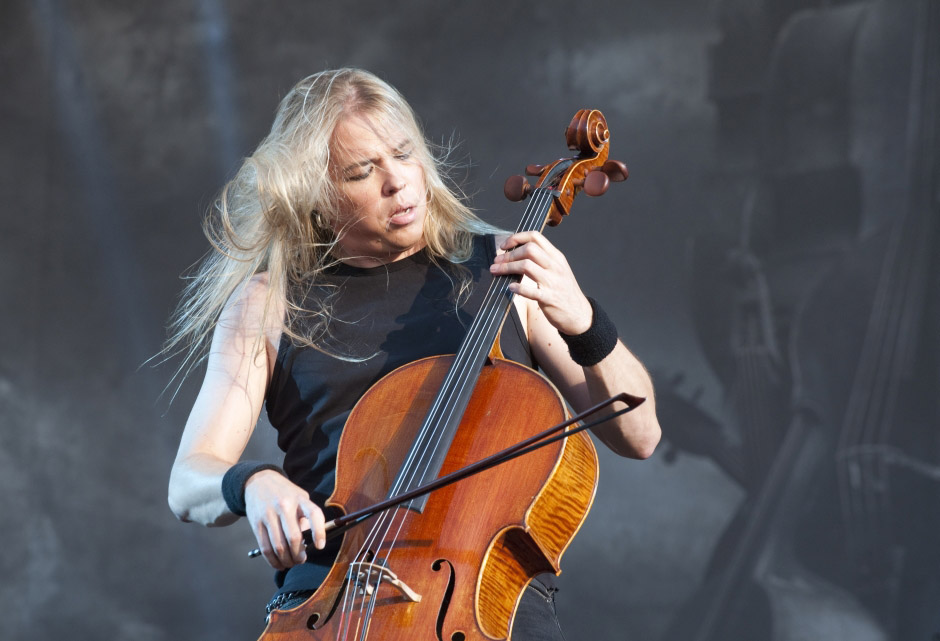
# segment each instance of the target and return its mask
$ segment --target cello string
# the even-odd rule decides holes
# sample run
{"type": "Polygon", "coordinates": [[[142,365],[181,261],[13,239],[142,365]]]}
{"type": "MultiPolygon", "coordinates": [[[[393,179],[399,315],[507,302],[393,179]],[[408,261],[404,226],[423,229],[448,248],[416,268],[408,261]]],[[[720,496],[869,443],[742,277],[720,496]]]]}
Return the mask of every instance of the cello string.
{"type": "MultiPolygon", "coordinates": [[[[508,277],[495,278],[488,297],[477,316],[480,320],[468,335],[465,345],[470,356],[462,358],[454,369],[454,385],[448,392],[449,403],[444,404],[439,415],[434,417],[436,425],[448,425],[454,419],[461,395],[465,393],[468,385],[475,382],[478,377],[479,358],[484,350],[491,349],[489,343],[507,311],[508,304],[511,304],[511,295],[504,302],[510,281],[508,277]]],[[[540,199],[533,199],[533,206],[529,208],[519,228],[526,229],[541,213],[541,206],[548,197],[544,193],[540,199]]],[[[439,429],[432,437],[437,436],[436,441],[426,443],[421,459],[432,457],[439,452],[442,440],[447,431],[439,429]]],[[[413,487],[414,477],[420,466],[416,466],[412,472],[409,486],[413,487]]],[[[424,470],[429,466],[425,463],[424,470]]]]}
{"type": "MultiPolygon", "coordinates": [[[[337,632],[337,641],[346,641],[349,637],[350,625],[354,617],[354,612],[360,587],[359,578],[361,570],[361,562],[356,563],[351,563],[347,572],[347,580],[343,606],[341,610],[341,625],[337,632]]],[[[360,604],[359,624],[356,625],[361,625],[362,617],[361,612],[362,608],[360,604]]]]}
{"type": "MultiPolygon", "coordinates": [[[[390,548],[394,548],[394,541],[398,539],[405,521],[404,514],[397,511],[383,514],[381,518],[375,522],[363,545],[356,556],[361,559],[369,548],[382,536],[388,542],[388,533],[396,529],[390,548]],[[396,516],[398,521],[398,527],[395,528],[396,516]],[[380,530],[384,530],[384,534],[379,534],[380,530]]],[[[390,494],[394,495],[401,487],[405,479],[412,480],[419,466],[413,466],[413,471],[409,479],[408,475],[400,475],[390,494]]],[[[349,593],[347,592],[343,607],[344,617],[347,612],[351,615],[355,604],[349,602],[349,593]]],[[[430,425],[434,423],[435,416],[438,412],[437,408],[432,408],[428,420],[423,427],[423,432],[426,432],[430,425]]],[[[418,448],[412,448],[405,466],[409,466],[415,458],[418,448]]],[[[353,572],[360,567],[361,561],[352,563],[353,572]]],[[[348,636],[348,621],[345,630],[344,638],[348,636]]],[[[366,615],[367,619],[371,617],[372,608],[366,615]]],[[[490,295],[495,291],[491,282],[490,295]]],[[[423,434],[417,439],[420,446],[423,434]]],[[[382,556],[386,556],[391,553],[390,549],[382,556]]],[[[445,384],[444,392],[449,385],[445,384]]],[[[440,399],[436,402],[440,406],[440,399]]],[[[455,369],[451,372],[459,371],[455,369]]],[[[429,447],[426,443],[425,448],[429,447]]]]}
{"type": "MultiPolygon", "coordinates": [[[[403,467],[412,465],[415,456],[425,456],[431,443],[426,442],[427,433],[430,428],[450,418],[455,410],[453,402],[448,402],[463,391],[468,372],[474,365],[474,356],[478,356],[483,341],[500,315],[505,313],[505,309],[493,309],[497,302],[505,295],[509,279],[505,277],[496,277],[492,281],[476,318],[469,331],[468,335],[455,358],[455,362],[442,386],[442,390],[428,414],[428,418],[423,431],[416,440],[424,442],[425,450],[421,452],[413,452],[403,467]]],[[[537,216],[540,202],[533,201],[532,205],[528,208],[520,228],[528,224],[533,211],[537,216]]],[[[403,482],[407,480],[410,487],[415,478],[413,469],[411,479],[406,479],[404,474],[399,476],[398,483],[392,488],[396,493],[400,490],[403,482]]]]}
{"type": "MultiPolygon", "coordinates": [[[[454,387],[461,380],[466,377],[467,370],[473,366],[473,354],[479,350],[480,341],[488,334],[490,318],[496,314],[486,314],[505,292],[504,282],[505,277],[497,277],[492,280],[481,309],[470,328],[467,336],[456,356],[454,363],[442,385],[442,389],[429,412],[424,429],[415,441],[420,442],[426,440],[428,429],[441,423],[441,414],[453,412],[447,405],[447,401],[455,396],[454,387]]],[[[527,209],[523,222],[531,216],[530,212],[538,209],[537,202],[532,201],[527,209]]],[[[410,466],[414,457],[410,457],[402,467],[410,466]]],[[[412,451],[413,456],[425,455],[425,452],[412,451]]],[[[400,475],[399,480],[404,481],[404,475],[400,475]]],[[[393,489],[400,489],[400,484],[393,489]]]]}
{"type": "Polygon", "coordinates": [[[363,621],[362,633],[359,641],[365,641],[368,631],[370,627],[369,623],[374,612],[379,590],[379,587],[383,576],[383,572],[379,572],[373,590],[367,611],[364,620],[361,616],[359,619],[363,621]]]}
{"type": "MultiPolygon", "coordinates": [[[[455,364],[443,386],[441,396],[444,400],[429,412],[428,428],[434,425],[446,425],[456,410],[457,402],[468,381],[468,371],[474,367],[485,338],[492,333],[493,326],[506,312],[505,306],[501,309],[496,305],[505,294],[509,281],[508,277],[498,277],[493,279],[487,295],[462,347],[455,360],[455,364]]],[[[418,442],[421,448],[415,448],[414,456],[407,462],[411,467],[410,474],[401,475],[400,482],[393,488],[397,494],[405,481],[413,488],[418,472],[427,469],[426,459],[438,451],[444,430],[437,429],[437,439],[433,440],[434,433],[418,442]],[[419,458],[417,464],[411,464],[415,458],[419,458]]],[[[533,217],[537,217],[545,196],[533,200],[519,229],[529,226],[533,217]]]]}
{"type": "MultiPolygon", "coordinates": [[[[371,584],[371,567],[367,572],[361,596],[355,635],[359,641],[364,641],[370,627],[369,623],[373,614],[379,586],[382,576],[381,572],[379,573],[370,599],[368,596],[367,586],[371,584]],[[365,605],[368,600],[368,606],[365,605]],[[365,614],[362,613],[365,609],[365,614]]],[[[359,594],[358,587],[355,594],[359,594]]],[[[358,585],[358,574],[357,576],[357,587],[358,585]]]]}
{"type": "MultiPolygon", "coordinates": [[[[351,563],[349,572],[355,572],[355,581],[348,580],[351,575],[347,574],[347,586],[352,585],[352,603],[347,607],[349,592],[348,588],[344,596],[344,604],[341,610],[341,624],[337,632],[337,641],[344,641],[349,638],[350,624],[354,616],[355,603],[360,591],[359,577],[361,576],[361,568],[354,570],[351,563]]],[[[366,607],[367,587],[362,588],[362,598],[360,602],[356,630],[353,634],[359,637],[360,641],[364,641],[377,600],[378,591],[383,575],[380,571],[377,576],[371,597],[368,601],[369,605],[366,607]],[[365,607],[366,613],[362,614],[365,607]]],[[[369,586],[371,578],[371,568],[367,572],[364,586],[369,586]]]]}
{"type": "MultiPolygon", "coordinates": [[[[352,565],[348,568],[347,573],[343,597],[343,605],[340,611],[340,624],[338,627],[336,641],[342,641],[347,638],[349,624],[352,614],[352,606],[347,607],[347,603],[349,598],[349,592],[352,581],[351,579],[353,571],[352,565]],[[347,612],[349,615],[347,618],[347,612]]],[[[353,587],[353,594],[355,594],[355,587],[353,587]]]]}
{"type": "MultiPolygon", "coordinates": [[[[454,380],[466,382],[466,371],[472,364],[467,362],[466,354],[475,350],[491,328],[496,318],[506,313],[506,307],[502,311],[494,309],[496,301],[504,295],[511,280],[507,277],[497,277],[492,280],[480,310],[485,312],[476,316],[481,322],[473,322],[468,337],[455,359],[465,362],[461,367],[453,367],[445,380],[444,387],[453,387],[454,380]]],[[[443,411],[448,420],[455,410],[453,402],[448,409],[446,401],[438,400],[445,396],[441,393],[429,413],[429,418],[422,427],[418,442],[425,440],[431,425],[439,422],[434,416],[443,411]]],[[[380,530],[385,529],[385,537],[394,527],[395,517],[387,518],[382,517],[373,526],[371,531],[356,556],[362,558],[372,543],[376,542],[380,530]]],[[[540,207],[551,194],[550,190],[540,190],[539,197],[531,199],[519,229],[522,230],[532,223],[533,214],[538,215],[540,207]]],[[[417,449],[413,447],[403,468],[413,467],[407,483],[412,483],[421,465],[413,465],[417,449]]],[[[422,459],[429,449],[433,452],[439,445],[441,436],[433,445],[429,442],[424,445],[422,459]]],[[[408,475],[399,475],[393,490],[397,494],[408,475]]],[[[406,520],[402,517],[391,545],[392,549],[406,520]]],[[[343,610],[350,611],[354,604],[344,605],[343,610]]],[[[359,567],[362,561],[354,561],[351,566],[359,567]]],[[[458,387],[458,392],[462,391],[462,387],[458,387]]]]}
{"type": "MultiPolygon", "coordinates": [[[[454,375],[446,386],[450,389],[442,389],[442,397],[446,392],[449,402],[442,403],[441,414],[431,417],[434,424],[447,426],[453,418],[459,404],[459,399],[466,389],[467,385],[477,380],[471,374],[483,349],[489,349],[486,344],[491,338],[497,324],[501,322],[512,300],[511,295],[505,303],[499,304],[508,291],[508,286],[511,281],[510,277],[495,277],[492,282],[486,297],[462,347],[452,371],[454,375]]],[[[440,448],[447,429],[437,429],[430,437],[437,436],[436,440],[426,442],[421,453],[421,458],[411,471],[408,487],[415,487],[420,484],[422,478],[415,479],[419,471],[426,473],[432,461],[428,461],[421,465],[423,459],[432,459],[440,448]]],[[[524,230],[540,217],[540,211],[550,195],[540,193],[538,198],[533,198],[517,231],[524,230]]],[[[393,549],[406,519],[402,517],[389,545],[393,549]]]]}
{"type": "MultiPolygon", "coordinates": [[[[390,494],[398,493],[405,484],[409,487],[413,487],[419,471],[426,472],[430,463],[424,461],[435,454],[439,449],[445,430],[437,428],[437,440],[432,440],[435,434],[429,430],[434,426],[446,425],[454,415],[460,394],[464,391],[469,380],[468,371],[472,369],[481,348],[482,342],[493,329],[493,325],[501,321],[508,307],[496,305],[507,292],[510,278],[505,276],[492,279],[480,311],[474,321],[449,373],[421,431],[416,441],[418,445],[412,449],[403,467],[408,472],[398,476],[390,494]]],[[[545,204],[551,197],[551,190],[540,189],[529,204],[517,231],[525,230],[538,219],[545,204]]],[[[388,519],[381,519],[372,529],[363,548],[368,548],[370,543],[375,543],[379,530],[383,529],[385,538],[394,527],[395,515],[388,519]]],[[[393,549],[405,520],[403,515],[390,544],[393,549]]]]}
{"type": "MultiPolygon", "coordinates": [[[[449,403],[439,400],[445,398],[445,388],[453,388],[456,381],[456,390],[451,390],[447,398],[458,399],[471,378],[466,374],[473,366],[483,340],[496,329],[495,325],[502,322],[512,300],[512,294],[508,290],[511,277],[497,277],[492,280],[477,317],[471,327],[450,371],[421,431],[418,441],[424,440],[432,424],[439,424],[442,417],[446,424],[453,416],[459,401],[453,400],[449,403]],[[495,304],[508,293],[508,299],[503,306],[495,304]],[[442,411],[443,415],[435,420],[434,415],[442,411]]],[[[359,559],[363,558],[369,548],[379,537],[379,531],[385,529],[384,539],[389,548],[386,556],[391,553],[405,523],[403,512],[394,535],[389,542],[388,535],[394,527],[394,521],[400,511],[396,510],[392,518],[381,518],[374,526],[356,555],[359,559]]],[[[518,230],[523,231],[533,223],[546,203],[550,204],[551,191],[542,189],[531,200],[518,230]]],[[[405,466],[412,467],[410,474],[400,474],[394,485],[394,493],[398,493],[407,476],[409,486],[413,483],[417,472],[421,469],[421,465],[413,465],[417,447],[410,452],[405,466]]],[[[421,458],[426,458],[429,452],[433,455],[439,449],[445,430],[438,428],[436,442],[426,442],[421,458]]],[[[343,616],[352,612],[356,601],[355,588],[351,604],[348,591],[344,597],[343,616]]],[[[374,609],[374,604],[365,614],[366,625],[363,629],[363,639],[374,609]]],[[[350,568],[360,568],[362,561],[355,561],[350,564],[350,568]]],[[[348,637],[349,623],[348,619],[344,627],[348,637]]],[[[549,208],[545,208],[541,225],[549,208]]],[[[347,585],[358,585],[358,582],[347,582],[347,585]]],[[[378,580],[374,594],[378,593],[378,580]]],[[[360,609],[360,622],[363,617],[360,609]]]]}
{"type": "MultiPolygon", "coordinates": [[[[362,558],[370,547],[374,545],[381,536],[387,537],[388,532],[395,528],[394,522],[397,511],[384,513],[373,525],[357,555],[357,558],[362,558]],[[385,531],[380,536],[379,531],[385,531]]],[[[425,434],[434,420],[437,408],[433,406],[422,428],[422,431],[416,440],[418,447],[425,440],[425,434]]],[[[390,493],[392,496],[398,492],[404,482],[409,479],[408,474],[398,475],[390,493]]],[[[417,446],[410,449],[408,457],[403,466],[406,471],[411,466],[419,451],[417,446]]],[[[405,519],[400,519],[399,533],[405,519]]],[[[441,402],[439,397],[436,402],[437,406],[441,402]]]]}
{"type": "MultiPolygon", "coordinates": [[[[471,381],[475,382],[474,371],[477,367],[477,362],[485,348],[488,352],[489,347],[485,344],[505,314],[512,297],[507,295],[508,286],[511,281],[510,277],[498,277],[493,279],[485,300],[477,316],[478,322],[474,322],[455,361],[450,380],[445,381],[447,401],[441,404],[440,415],[432,417],[435,425],[447,425],[453,417],[461,395],[466,391],[466,387],[471,381]]],[[[541,193],[542,197],[537,202],[533,198],[533,206],[527,208],[527,214],[520,223],[519,230],[526,229],[539,215],[539,210],[546,199],[541,193]]],[[[442,430],[437,430],[437,442],[428,444],[421,456],[433,456],[438,450],[444,434],[442,430]]]]}

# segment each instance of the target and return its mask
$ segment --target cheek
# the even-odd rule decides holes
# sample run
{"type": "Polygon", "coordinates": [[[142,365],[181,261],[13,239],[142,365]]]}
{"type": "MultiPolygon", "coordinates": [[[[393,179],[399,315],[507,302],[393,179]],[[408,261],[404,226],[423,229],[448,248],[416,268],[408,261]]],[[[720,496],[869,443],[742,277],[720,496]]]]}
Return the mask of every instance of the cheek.
{"type": "Polygon", "coordinates": [[[345,219],[354,216],[360,215],[368,209],[369,199],[362,191],[353,188],[343,190],[340,197],[339,208],[340,215],[345,219]]]}
{"type": "Polygon", "coordinates": [[[412,179],[412,184],[416,185],[416,190],[423,194],[427,195],[428,192],[427,187],[427,182],[424,170],[422,166],[416,165],[413,170],[412,179]]]}
{"type": "Polygon", "coordinates": [[[332,217],[331,226],[335,235],[359,226],[357,222],[362,220],[362,208],[353,200],[344,196],[340,201],[334,215],[332,217]]]}

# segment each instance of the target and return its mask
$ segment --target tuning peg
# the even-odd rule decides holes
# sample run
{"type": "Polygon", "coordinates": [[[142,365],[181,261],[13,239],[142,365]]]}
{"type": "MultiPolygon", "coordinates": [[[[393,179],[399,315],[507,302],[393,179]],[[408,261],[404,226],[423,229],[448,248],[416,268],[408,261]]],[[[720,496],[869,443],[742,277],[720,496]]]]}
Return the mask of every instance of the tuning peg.
{"type": "Polygon", "coordinates": [[[535,164],[531,164],[526,166],[525,170],[525,174],[529,176],[540,176],[544,170],[546,166],[535,164]]]}
{"type": "Polygon", "coordinates": [[[504,184],[504,194],[509,201],[517,202],[522,201],[530,192],[532,188],[525,177],[520,175],[515,175],[508,178],[504,184]]]}
{"type": "Polygon", "coordinates": [[[584,191],[588,196],[595,197],[603,195],[608,189],[610,182],[608,175],[604,171],[598,170],[593,170],[586,175],[583,186],[584,191]]]}
{"type": "Polygon", "coordinates": [[[614,160],[609,160],[604,163],[601,169],[609,178],[611,181],[618,182],[628,179],[629,171],[626,165],[622,162],[614,160]]]}

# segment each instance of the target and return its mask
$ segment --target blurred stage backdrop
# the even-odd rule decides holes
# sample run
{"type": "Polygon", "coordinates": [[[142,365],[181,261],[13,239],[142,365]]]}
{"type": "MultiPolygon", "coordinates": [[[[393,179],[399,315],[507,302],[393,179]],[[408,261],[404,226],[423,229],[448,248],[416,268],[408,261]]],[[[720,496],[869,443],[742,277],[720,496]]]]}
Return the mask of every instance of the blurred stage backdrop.
{"type": "MultiPolygon", "coordinates": [[[[3,330],[0,334],[0,639],[236,640],[257,638],[273,583],[265,562],[245,558],[254,541],[244,523],[215,530],[178,523],[165,505],[167,474],[201,374],[188,380],[173,403],[162,392],[174,368],[140,366],[159,350],[183,274],[207,249],[199,221],[215,193],[266,132],[278,101],[297,79],[323,68],[351,65],[371,69],[399,88],[419,112],[432,140],[460,140],[461,180],[485,219],[512,228],[522,209],[501,196],[504,178],[565,154],[563,130],[577,108],[602,109],[612,130],[612,156],[630,165],[632,177],[600,199],[580,198],[570,219],[548,234],[566,252],[585,290],[603,302],[656,381],[665,442],[648,462],[621,460],[601,450],[601,481],[593,511],[563,560],[558,608],[569,639],[931,641],[940,635],[938,388],[938,118],[940,3],[936,0],[620,0],[616,2],[420,2],[5,0],[0,7],[0,178],[3,330]]],[[[261,425],[251,454],[279,461],[269,426],[261,425]]]]}

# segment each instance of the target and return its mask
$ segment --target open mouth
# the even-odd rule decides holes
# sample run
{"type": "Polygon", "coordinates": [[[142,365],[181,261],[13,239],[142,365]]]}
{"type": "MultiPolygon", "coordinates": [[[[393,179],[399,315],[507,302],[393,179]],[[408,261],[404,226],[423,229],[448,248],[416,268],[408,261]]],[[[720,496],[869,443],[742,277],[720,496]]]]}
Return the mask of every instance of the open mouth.
{"type": "Polygon", "coordinates": [[[416,207],[412,206],[397,209],[390,218],[388,223],[391,225],[405,225],[410,223],[416,218],[416,207]]]}

